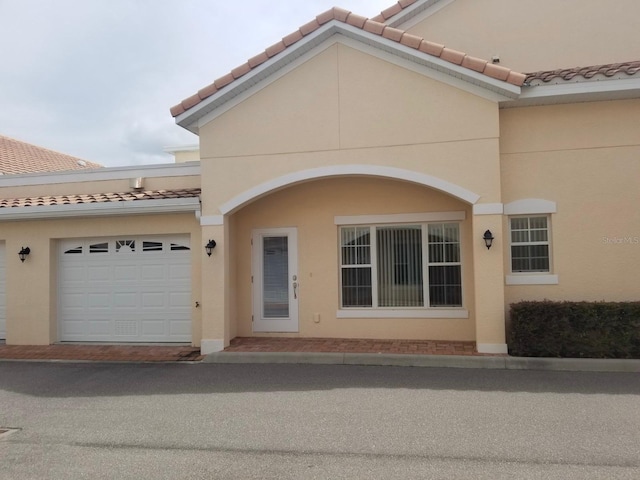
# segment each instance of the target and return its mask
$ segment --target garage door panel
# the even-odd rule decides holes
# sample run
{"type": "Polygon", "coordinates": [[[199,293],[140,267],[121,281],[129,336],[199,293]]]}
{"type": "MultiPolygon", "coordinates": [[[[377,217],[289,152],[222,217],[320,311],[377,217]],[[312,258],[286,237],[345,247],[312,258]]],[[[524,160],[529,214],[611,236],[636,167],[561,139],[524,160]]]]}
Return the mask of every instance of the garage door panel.
{"type": "Polygon", "coordinates": [[[190,265],[169,265],[169,274],[170,278],[175,279],[180,279],[185,280],[190,279],[191,274],[190,265]]]}
{"type": "Polygon", "coordinates": [[[182,307],[189,308],[191,303],[191,296],[190,292],[171,292],[168,297],[169,307],[182,307]]]}
{"type": "Polygon", "coordinates": [[[191,331],[191,323],[181,320],[176,320],[171,322],[170,321],[170,326],[171,334],[177,336],[189,335],[191,331]]]}
{"type": "Polygon", "coordinates": [[[168,278],[166,265],[142,265],[140,271],[140,279],[144,281],[162,281],[168,278]]]}
{"type": "MultiPolygon", "coordinates": [[[[176,241],[163,237],[148,237],[143,240],[132,238],[125,239],[95,239],[82,241],[61,242],[59,296],[60,339],[64,341],[168,342],[191,342],[191,271],[189,250],[171,250],[170,245],[176,241]],[[89,245],[101,245],[101,253],[90,253],[89,245]],[[64,254],[72,248],[74,254],[64,254]]],[[[188,237],[184,237],[180,243],[188,246],[188,237]]]]}
{"type": "Polygon", "coordinates": [[[108,309],[111,307],[111,296],[109,293],[99,292],[87,292],[85,295],[86,305],[87,310],[108,309]]]}
{"type": "Polygon", "coordinates": [[[86,278],[91,282],[109,282],[111,279],[111,267],[107,265],[102,265],[93,263],[86,266],[86,278]]]}
{"type": "Polygon", "coordinates": [[[142,308],[147,309],[161,309],[166,308],[166,292],[148,292],[142,294],[142,308]]]}
{"type": "Polygon", "coordinates": [[[139,298],[138,293],[131,292],[114,292],[112,298],[114,308],[119,309],[134,309],[140,306],[138,302],[139,298]]]}
{"type": "Polygon", "coordinates": [[[113,265],[113,281],[116,282],[129,281],[133,282],[138,281],[138,267],[135,265],[113,265]]]}

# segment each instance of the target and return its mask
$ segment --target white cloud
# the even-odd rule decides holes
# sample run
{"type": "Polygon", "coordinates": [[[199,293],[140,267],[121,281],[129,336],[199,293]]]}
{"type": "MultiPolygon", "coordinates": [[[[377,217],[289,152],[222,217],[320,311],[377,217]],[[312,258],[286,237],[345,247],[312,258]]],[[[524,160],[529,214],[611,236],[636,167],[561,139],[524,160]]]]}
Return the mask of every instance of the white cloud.
{"type": "Polygon", "coordinates": [[[394,0],[321,0],[301,1],[297,0],[226,2],[201,0],[0,0],[0,17],[4,20],[0,33],[0,45],[12,45],[4,51],[0,71],[0,133],[109,166],[159,162],[172,160],[162,150],[162,146],[197,143],[197,138],[174,124],[169,108],[229,71],[337,3],[344,8],[371,17],[392,4],[394,0]]]}

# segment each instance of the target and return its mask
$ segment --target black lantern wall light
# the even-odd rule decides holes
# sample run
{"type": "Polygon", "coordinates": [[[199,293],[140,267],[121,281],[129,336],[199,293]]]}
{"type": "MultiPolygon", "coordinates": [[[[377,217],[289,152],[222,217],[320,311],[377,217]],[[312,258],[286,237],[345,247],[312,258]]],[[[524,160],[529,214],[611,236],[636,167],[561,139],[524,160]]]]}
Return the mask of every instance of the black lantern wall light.
{"type": "Polygon", "coordinates": [[[212,239],[211,238],[205,246],[205,249],[208,256],[210,257],[214,248],[216,247],[216,243],[215,240],[212,239]]]}
{"type": "Polygon", "coordinates": [[[30,253],[30,248],[28,247],[21,247],[21,249],[18,254],[21,261],[23,264],[26,258],[30,253]]]}
{"type": "Polygon", "coordinates": [[[483,239],[488,250],[489,249],[490,249],[492,245],[494,238],[491,231],[490,230],[486,230],[483,236],[483,239]]]}

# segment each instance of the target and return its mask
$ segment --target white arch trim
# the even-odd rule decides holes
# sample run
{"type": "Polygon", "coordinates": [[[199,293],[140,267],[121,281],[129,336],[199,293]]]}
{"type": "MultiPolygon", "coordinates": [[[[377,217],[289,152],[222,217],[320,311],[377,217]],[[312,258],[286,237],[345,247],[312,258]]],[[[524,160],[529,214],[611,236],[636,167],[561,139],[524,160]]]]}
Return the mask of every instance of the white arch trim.
{"type": "Polygon", "coordinates": [[[324,178],[342,176],[370,176],[402,180],[436,189],[455,197],[470,204],[474,204],[479,200],[480,196],[469,190],[454,184],[433,176],[412,171],[393,167],[362,165],[355,164],[353,165],[343,165],[320,167],[287,174],[270,180],[245,191],[219,207],[222,214],[226,215],[232,213],[244,205],[269,193],[293,184],[324,178]]]}
{"type": "Polygon", "coordinates": [[[522,199],[511,202],[504,205],[504,214],[507,215],[541,214],[549,214],[558,212],[556,202],[543,199],[529,199],[522,199]]]}

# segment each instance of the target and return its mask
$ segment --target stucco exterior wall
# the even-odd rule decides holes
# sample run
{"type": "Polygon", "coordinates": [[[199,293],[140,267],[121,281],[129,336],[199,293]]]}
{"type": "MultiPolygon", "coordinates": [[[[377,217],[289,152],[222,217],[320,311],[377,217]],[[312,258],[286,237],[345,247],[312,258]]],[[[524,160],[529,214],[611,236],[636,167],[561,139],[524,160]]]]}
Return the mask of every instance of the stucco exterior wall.
{"type": "Polygon", "coordinates": [[[144,235],[189,234],[191,240],[192,270],[191,274],[192,294],[192,331],[194,344],[198,346],[201,335],[201,312],[195,308],[195,301],[200,301],[201,283],[201,257],[203,253],[200,228],[194,214],[131,216],[117,216],[93,218],[79,218],[60,220],[43,220],[2,223],[0,241],[5,242],[7,251],[6,270],[8,280],[6,285],[7,305],[7,344],[49,344],[57,341],[57,286],[57,241],[61,239],[108,237],[123,235],[144,235]],[[22,246],[30,246],[31,253],[25,263],[20,262],[17,253],[22,246]]]}
{"type": "Polygon", "coordinates": [[[398,27],[429,40],[489,61],[495,55],[500,56],[500,64],[521,72],[528,72],[631,61],[638,57],[637,31],[640,24],[640,3],[635,0],[618,0],[607,2],[599,0],[538,0],[534,2],[507,0],[454,0],[434,14],[408,29],[402,25],[398,27]]]}
{"type": "Polygon", "coordinates": [[[482,196],[484,201],[500,201],[498,126],[498,108],[496,103],[445,84],[338,43],[332,46],[200,128],[204,215],[219,214],[219,206],[252,187],[287,173],[321,166],[356,164],[391,166],[428,174],[461,186],[482,196]]]}
{"type": "Polygon", "coordinates": [[[300,280],[299,336],[309,337],[383,338],[412,339],[475,340],[473,279],[473,259],[471,235],[470,207],[458,200],[430,189],[398,181],[358,178],[341,178],[308,182],[269,195],[249,205],[233,215],[235,222],[231,242],[236,248],[233,289],[236,293],[234,304],[235,313],[233,323],[237,323],[237,335],[244,336],[260,335],[252,333],[251,238],[253,228],[296,227],[298,231],[298,276],[300,280]],[[335,318],[339,307],[339,244],[338,227],[333,220],[336,215],[372,215],[406,213],[445,212],[464,211],[467,218],[461,222],[464,308],[469,309],[469,318],[462,319],[352,318],[335,318]],[[317,323],[313,322],[314,315],[321,320],[317,323]]]}
{"type": "MultiPolygon", "coordinates": [[[[557,202],[557,213],[551,215],[552,249],[552,273],[559,275],[559,285],[506,286],[506,304],[526,299],[636,301],[640,298],[638,287],[638,268],[640,260],[640,193],[637,182],[640,177],[640,135],[637,127],[640,123],[640,100],[632,100],[508,109],[501,111],[502,187],[504,203],[525,198],[540,198],[557,202]]],[[[504,247],[505,271],[510,271],[508,242],[504,247]]],[[[505,216],[503,235],[508,239],[508,224],[505,216]]]]}

